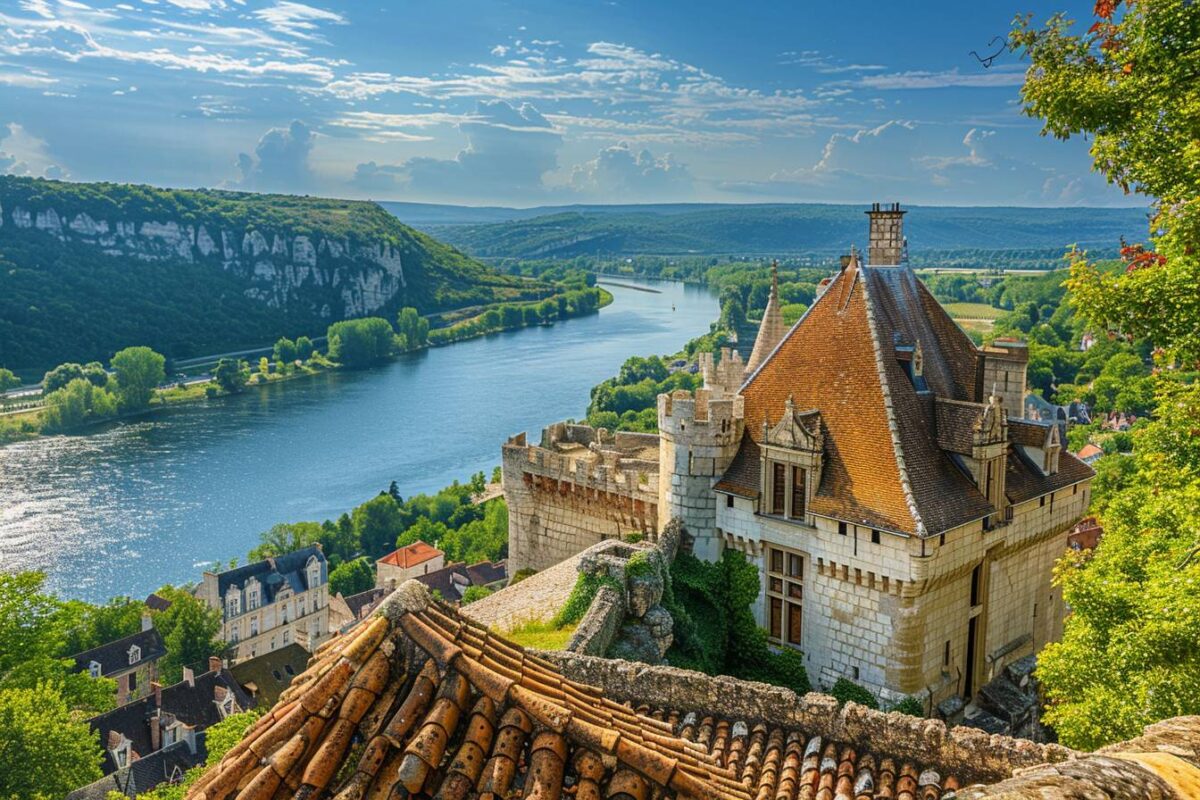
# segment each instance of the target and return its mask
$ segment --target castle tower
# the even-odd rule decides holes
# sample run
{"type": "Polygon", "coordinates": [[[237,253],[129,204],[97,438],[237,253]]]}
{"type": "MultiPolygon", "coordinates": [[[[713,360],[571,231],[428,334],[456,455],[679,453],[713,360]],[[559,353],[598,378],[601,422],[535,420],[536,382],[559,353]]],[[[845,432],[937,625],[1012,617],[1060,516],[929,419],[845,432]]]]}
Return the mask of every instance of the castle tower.
{"type": "Polygon", "coordinates": [[[713,353],[699,353],[699,363],[703,379],[704,388],[711,390],[713,399],[719,399],[737,394],[746,375],[746,366],[737,350],[724,346],[720,352],[720,361],[715,361],[713,353]]]}
{"type": "Polygon", "coordinates": [[[713,487],[730,465],[740,446],[744,425],[744,402],[740,395],[715,397],[710,389],[698,389],[693,393],[683,390],[658,396],[659,454],[659,531],[674,517],[680,517],[693,540],[693,551],[696,556],[711,561],[719,558],[723,545],[716,529],[716,494],[713,487]]]}
{"type": "Polygon", "coordinates": [[[1006,338],[1000,338],[980,349],[979,358],[982,363],[978,371],[977,397],[979,402],[987,402],[990,392],[998,395],[1008,418],[1025,418],[1024,400],[1026,392],[1026,374],[1029,356],[1027,345],[1022,341],[1006,338]]]}
{"type": "Polygon", "coordinates": [[[907,246],[903,231],[903,216],[906,212],[900,209],[899,203],[894,203],[890,206],[882,207],[880,203],[874,203],[872,209],[866,212],[870,221],[867,265],[872,266],[898,266],[907,261],[907,246]]]}
{"type": "Polygon", "coordinates": [[[753,350],[746,365],[746,374],[750,375],[762,365],[783,338],[787,331],[780,308],[778,293],[778,273],[777,262],[772,263],[772,283],[768,302],[764,312],[753,350]]]}

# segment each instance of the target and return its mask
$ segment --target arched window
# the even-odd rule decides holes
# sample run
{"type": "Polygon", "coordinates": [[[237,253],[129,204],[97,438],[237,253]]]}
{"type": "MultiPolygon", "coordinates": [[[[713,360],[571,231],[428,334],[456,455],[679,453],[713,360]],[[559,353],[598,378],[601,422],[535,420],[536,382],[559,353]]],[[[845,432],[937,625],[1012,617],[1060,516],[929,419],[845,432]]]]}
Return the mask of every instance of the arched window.
{"type": "Polygon", "coordinates": [[[128,662],[131,666],[137,663],[141,660],[141,650],[139,646],[135,644],[130,647],[128,651],[128,662]]]}

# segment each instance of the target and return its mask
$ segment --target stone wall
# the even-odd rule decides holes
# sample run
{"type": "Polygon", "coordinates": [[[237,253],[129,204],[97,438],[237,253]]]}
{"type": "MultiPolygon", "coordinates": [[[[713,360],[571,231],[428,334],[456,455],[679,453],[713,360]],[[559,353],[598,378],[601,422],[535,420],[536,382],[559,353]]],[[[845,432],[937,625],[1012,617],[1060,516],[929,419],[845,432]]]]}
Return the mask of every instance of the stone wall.
{"type": "Polygon", "coordinates": [[[653,540],[658,531],[658,462],[628,456],[628,451],[657,449],[657,436],[622,434],[612,437],[585,426],[568,426],[561,423],[544,431],[542,445],[528,445],[525,433],[510,438],[502,448],[503,488],[509,511],[509,572],[529,568],[542,570],[601,541],[637,532],[653,540]],[[557,446],[565,441],[576,446],[576,452],[560,452],[557,446]]]}
{"type": "Polygon", "coordinates": [[[785,688],[663,666],[655,666],[564,652],[542,654],[573,680],[604,688],[606,697],[619,702],[640,703],[651,697],[662,708],[694,711],[699,714],[793,728],[834,741],[845,742],[866,752],[881,752],[922,763],[935,763],[967,782],[999,781],[1010,776],[1016,769],[1065,760],[1076,754],[1067,748],[988,734],[972,728],[949,728],[939,720],[923,719],[894,712],[885,714],[850,702],[840,708],[834,697],[813,693],[801,696],[785,688]]]}

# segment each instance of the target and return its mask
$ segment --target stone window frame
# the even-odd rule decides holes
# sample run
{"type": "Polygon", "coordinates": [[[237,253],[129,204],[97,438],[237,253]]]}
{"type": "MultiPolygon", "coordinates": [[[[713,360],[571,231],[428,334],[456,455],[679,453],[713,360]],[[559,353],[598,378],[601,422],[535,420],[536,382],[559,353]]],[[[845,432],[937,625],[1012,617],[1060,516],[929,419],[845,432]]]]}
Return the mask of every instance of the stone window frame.
{"type": "Polygon", "coordinates": [[[780,448],[770,448],[770,453],[764,457],[765,467],[762,471],[763,485],[760,492],[760,504],[759,513],[774,518],[815,528],[815,515],[810,511],[816,484],[819,476],[818,465],[812,462],[820,460],[818,455],[802,451],[787,450],[780,448]],[[797,468],[804,471],[804,508],[800,515],[795,515],[794,502],[794,472],[797,468]],[[782,467],[784,477],[783,498],[784,506],[782,514],[777,512],[774,504],[775,494],[776,469],[782,467]]]}
{"type": "Polygon", "coordinates": [[[94,678],[98,678],[102,677],[102,666],[99,662],[92,660],[89,664],[88,668],[90,677],[94,678]]]}
{"type": "Polygon", "coordinates": [[[129,665],[134,665],[141,661],[141,647],[133,643],[127,652],[129,665]]]}
{"type": "Polygon", "coordinates": [[[804,589],[812,562],[811,556],[806,552],[771,542],[765,542],[764,575],[764,595],[766,599],[765,629],[770,642],[781,647],[791,647],[803,650],[804,627],[803,623],[804,589]],[[794,612],[800,624],[799,635],[793,638],[790,624],[794,612]],[[778,607],[778,628],[775,627],[775,611],[778,607]]]}
{"type": "Polygon", "coordinates": [[[321,582],[320,577],[320,561],[315,555],[310,557],[306,564],[306,575],[309,589],[319,586],[321,582]]]}
{"type": "Polygon", "coordinates": [[[246,585],[245,589],[246,597],[246,611],[252,611],[258,609],[261,605],[261,589],[257,581],[252,578],[246,585]]]}

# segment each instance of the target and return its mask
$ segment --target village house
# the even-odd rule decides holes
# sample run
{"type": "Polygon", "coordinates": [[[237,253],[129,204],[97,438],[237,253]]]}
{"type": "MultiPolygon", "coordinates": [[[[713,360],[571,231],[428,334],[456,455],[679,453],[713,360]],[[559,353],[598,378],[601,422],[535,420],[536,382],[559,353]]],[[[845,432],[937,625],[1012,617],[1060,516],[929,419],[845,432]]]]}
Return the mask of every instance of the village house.
{"type": "Polygon", "coordinates": [[[312,652],[330,633],[327,562],[318,544],[219,573],[205,572],[196,596],[222,615],[222,638],[231,646],[234,662],[295,643],[312,652]]]}
{"type": "Polygon", "coordinates": [[[444,568],[444,552],[423,541],[419,540],[404,547],[399,548],[376,561],[376,586],[389,589],[393,589],[405,580],[418,577],[444,568]]]}
{"type": "Polygon", "coordinates": [[[876,204],[869,213],[869,242],[865,259],[854,250],[803,317],[789,329],[783,323],[777,289],[773,286],[753,350],[745,363],[735,351],[701,355],[704,388],[658,397],[658,435],[617,433],[561,423],[549,427],[535,446],[520,433],[503,446],[504,488],[510,511],[510,569],[544,569],[604,539],[639,533],[652,541],[671,519],[679,518],[687,532],[685,549],[708,561],[734,549],[758,567],[762,583],[755,616],[773,644],[800,649],[813,683],[827,688],[842,677],[866,687],[886,704],[911,695],[948,718],[959,717],[981,687],[1061,635],[1064,609],[1060,591],[1051,581],[1053,564],[1067,548],[1067,533],[1088,506],[1093,471],[1063,448],[1063,422],[1024,419],[1028,349],[1014,340],[977,348],[909,268],[901,208],[876,204]]]}
{"type": "Polygon", "coordinates": [[[151,684],[158,679],[157,663],[166,653],[165,643],[153,624],[149,614],[143,614],[140,631],[127,637],[108,643],[72,656],[76,672],[87,672],[93,678],[109,678],[116,681],[116,705],[120,706],[148,695],[151,690],[151,684]]]}
{"type": "Polygon", "coordinates": [[[134,796],[164,782],[177,782],[190,767],[203,763],[205,755],[202,734],[207,728],[231,715],[250,709],[254,704],[219,658],[209,657],[207,672],[197,675],[189,668],[183,669],[183,680],[166,688],[155,682],[147,696],[87,720],[105,752],[101,765],[105,778],[70,793],[67,800],[87,800],[106,797],[107,791],[118,791],[134,796]]]}

